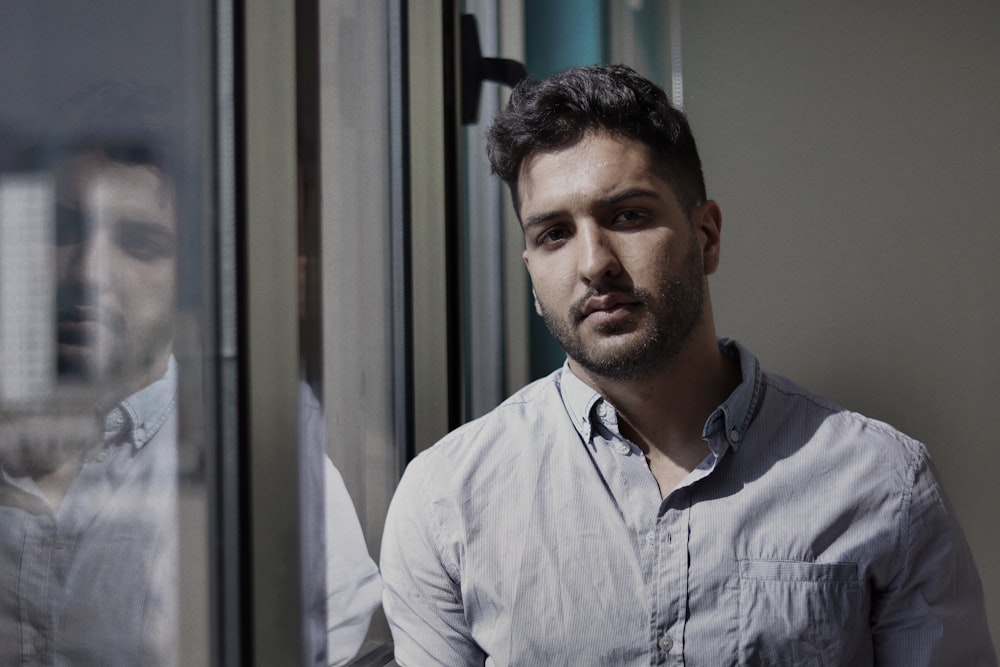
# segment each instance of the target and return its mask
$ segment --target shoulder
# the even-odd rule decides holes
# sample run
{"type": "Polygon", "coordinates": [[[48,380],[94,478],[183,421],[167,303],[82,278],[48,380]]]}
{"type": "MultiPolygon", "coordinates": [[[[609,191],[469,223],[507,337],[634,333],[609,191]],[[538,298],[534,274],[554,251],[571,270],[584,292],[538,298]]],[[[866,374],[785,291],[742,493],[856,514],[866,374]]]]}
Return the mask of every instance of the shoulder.
{"type": "Polygon", "coordinates": [[[524,387],[488,413],[452,431],[428,449],[418,454],[407,466],[394,497],[408,498],[410,502],[420,502],[428,509],[458,502],[487,502],[486,495],[496,498],[509,491],[514,492],[535,475],[553,446],[566,441],[567,437],[575,432],[562,404],[559,391],[559,370],[524,387]]]}
{"type": "Polygon", "coordinates": [[[754,506],[772,501],[777,492],[784,501],[781,507],[783,521],[794,515],[797,525],[825,530],[824,539],[842,530],[838,544],[847,550],[836,557],[865,563],[872,581],[883,588],[906,571],[908,557],[919,550],[912,547],[932,535],[945,542],[961,542],[958,529],[925,444],[887,423],[846,408],[781,376],[764,372],[756,415],[731,464],[746,479],[762,481],[750,495],[760,494],[754,506]]]}
{"type": "Polygon", "coordinates": [[[865,458],[871,455],[877,456],[884,466],[895,464],[910,467],[922,465],[928,456],[925,445],[888,423],[846,408],[831,399],[813,392],[782,376],[765,371],[762,381],[764,394],[758,419],[764,428],[784,430],[786,434],[796,431],[799,438],[820,439],[825,446],[833,446],[833,453],[861,455],[865,458]]]}
{"type": "Polygon", "coordinates": [[[568,423],[559,397],[558,371],[523,388],[487,414],[454,430],[409,463],[394,493],[387,515],[382,551],[383,570],[390,581],[395,571],[392,564],[403,558],[400,549],[423,545],[457,578],[469,534],[481,529],[487,533],[494,532],[497,525],[510,518],[510,509],[536,482],[544,465],[545,452],[565,441],[558,423],[560,419],[568,423]]]}
{"type": "Polygon", "coordinates": [[[443,468],[451,470],[464,462],[473,461],[481,465],[484,459],[503,458],[517,455],[518,451],[529,448],[533,437],[550,429],[564,416],[558,385],[560,372],[557,371],[522,388],[488,413],[457,428],[415,458],[408,467],[422,470],[443,468]]]}

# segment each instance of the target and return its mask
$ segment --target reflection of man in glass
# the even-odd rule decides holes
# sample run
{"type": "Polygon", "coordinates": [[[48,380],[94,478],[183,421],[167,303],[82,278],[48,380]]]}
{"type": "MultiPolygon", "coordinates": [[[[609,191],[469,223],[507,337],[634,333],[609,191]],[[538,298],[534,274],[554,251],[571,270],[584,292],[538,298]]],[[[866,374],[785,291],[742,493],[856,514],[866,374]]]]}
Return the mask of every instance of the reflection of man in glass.
{"type": "MultiPolygon", "coordinates": [[[[178,266],[178,204],[171,160],[156,132],[127,133],[114,128],[107,133],[72,130],[67,141],[51,141],[41,146],[29,165],[54,187],[53,270],[56,290],[54,337],[58,370],[58,388],[18,421],[0,403],[0,666],[30,664],[81,665],[174,665],[179,663],[178,606],[178,365],[173,356],[178,266]]],[[[340,477],[328,459],[304,476],[303,562],[306,566],[304,592],[310,658],[321,664],[346,662],[360,646],[381,591],[377,570],[367,553],[353,507],[340,477]]],[[[320,405],[303,401],[302,429],[312,461],[325,457],[320,405]]]]}
{"type": "Polygon", "coordinates": [[[60,175],[58,185],[57,227],[58,305],[58,353],[61,373],[78,373],[85,379],[111,377],[121,380],[123,391],[129,392],[164,376],[170,356],[174,313],[177,240],[176,215],[172,189],[154,166],[115,161],[100,153],[86,153],[75,158],[60,175]]]}
{"type": "Polygon", "coordinates": [[[0,664],[143,665],[175,664],[177,648],[177,467],[176,364],[171,354],[176,280],[177,233],[174,189],[150,152],[138,144],[103,144],[68,151],[52,165],[55,187],[56,341],[61,399],[50,429],[38,421],[18,438],[7,437],[0,467],[0,664]],[[92,415],[93,429],[58,428],[60,417],[73,412],[92,415]]]}

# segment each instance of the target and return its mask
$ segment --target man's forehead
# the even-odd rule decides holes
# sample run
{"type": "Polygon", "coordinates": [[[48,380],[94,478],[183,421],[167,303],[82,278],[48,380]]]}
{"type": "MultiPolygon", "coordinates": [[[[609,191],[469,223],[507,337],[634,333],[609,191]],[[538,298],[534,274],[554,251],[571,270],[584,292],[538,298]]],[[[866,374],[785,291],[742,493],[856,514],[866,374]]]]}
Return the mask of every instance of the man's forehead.
{"type": "Polygon", "coordinates": [[[60,203],[90,210],[103,210],[116,215],[129,215],[176,228],[175,195],[172,184],[160,169],[153,165],[123,163],[99,154],[84,154],[70,159],[57,170],[57,192],[60,203]]]}
{"type": "Polygon", "coordinates": [[[169,187],[170,181],[159,167],[150,163],[134,163],[115,160],[102,153],[89,152],[73,156],[61,162],[55,170],[59,185],[69,190],[76,188],[85,187],[95,180],[111,180],[140,187],[150,186],[169,187]]]}
{"type": "Polygon", "coordinates": [[[554,149],[536,151],[526,156],[521,165],[517,186],[518,211],[523,220],[526,207],[533,208],[550,194],[549,188],[555,188],[557,196],[565,194],[598,200],[612,199],[622,192],[644,188],[651,190],[663,190],[674,196],[674,188],[657,167],[651,148],[639,141],[602,132],[589,132],[572,144],[554,149]]]}

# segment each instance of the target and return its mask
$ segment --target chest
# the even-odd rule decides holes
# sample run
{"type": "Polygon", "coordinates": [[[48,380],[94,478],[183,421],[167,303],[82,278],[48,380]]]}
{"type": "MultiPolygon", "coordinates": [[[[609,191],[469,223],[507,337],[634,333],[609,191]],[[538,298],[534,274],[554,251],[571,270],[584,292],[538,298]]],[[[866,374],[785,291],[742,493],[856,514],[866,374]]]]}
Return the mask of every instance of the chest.
{"type": "Polygon", "coordinates": [[[857,507],[824,501],[824,507],[798,503],[785,495],[787,489],[806,485],[759,484],[743,477],[738,469],[723,466],[699,481],[675,491],[662,503],[652,474],[645,470],[647,488],[630,488],[628,473],[614,481],[595,464],[566,461],[559,467],[538,466],[525,485],[494,485],[480,496],[482,503],[467,521],[458,555],[463,603],[476,641],[501,664],[562,664],[650,664],[650,660],[682,660],[687,664],[864,664],[871,647],[866,623],[872,595],[866,582],[873,556],[864,550],[868,539],[847,517],[857,517],[857,507]]]}
{"type": "Polygon", "coordinates": [[[29,664],[162,664],[176,637],[177,574],[177,505],[173,477],[149,474],[142,460],[116,476],[96,465],[85,469],[71,486],[58,515],[37,511],[38,503],[17,503],[15,494],[8,494],[11,502],[0,505],[0,646],[20,648],[20,659],[29,664]]]}

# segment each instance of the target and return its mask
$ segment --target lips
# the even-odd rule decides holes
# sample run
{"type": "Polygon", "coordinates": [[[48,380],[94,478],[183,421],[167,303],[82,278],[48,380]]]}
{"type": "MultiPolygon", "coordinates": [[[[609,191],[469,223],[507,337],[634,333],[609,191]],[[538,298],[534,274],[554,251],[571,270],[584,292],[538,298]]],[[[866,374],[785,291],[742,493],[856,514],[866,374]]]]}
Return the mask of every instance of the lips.
{"type": "Polygon", "coordinates": [[[609,311],[626,302],[621,298],[611,295],[588,298],[583,305],[582,312],[583,318],[595,312],[602,311],[609,311]]]}
{"type": "Polygon", "coordinates": [[[603,322],[619,319],[627,316],[642,304],[641,300],[637,300],[634,296],[619,293],[585,297],[582,301],[574,310],[575,319],[579,322],[588,319],[603,322]]]}
{"type": "Polygon", "coordinates": [[[99,330],[97,313],[91,308],[77,308],[61,309],[57,314],[58,330],[58,336],[60,344],[77,345],[87,345],[93,342],[99,330]]]}
{"type": "Polygon", "coordinates": [[[58,330],[57,328],[58,341],[61,345],[78,346],[85,347],[95,345],[101,336],[116,335],[120,332],[123,325],[121,318],[113,313],[102,311],[96,308],[79,306],[60,310],[57,314],[58,330]]]}
{"type": "Polygon", "coordinates": [[[81,346],[82,347],[94,345],[100,333],[101,325],[93,321],[82,321],[70,322],[60,321],[58,328],[58,340],[61,345],[81,346]]]}

